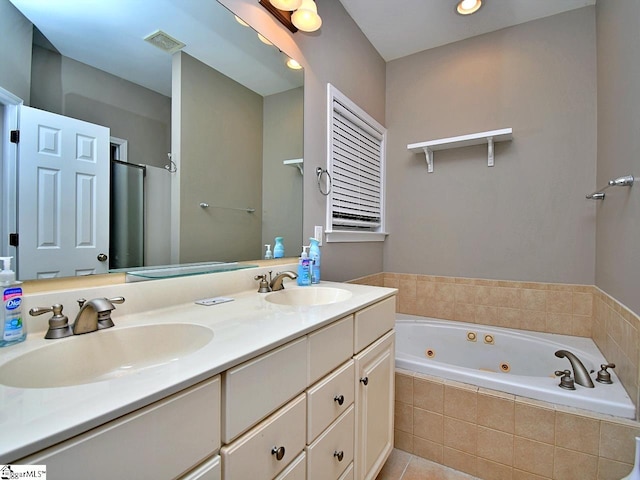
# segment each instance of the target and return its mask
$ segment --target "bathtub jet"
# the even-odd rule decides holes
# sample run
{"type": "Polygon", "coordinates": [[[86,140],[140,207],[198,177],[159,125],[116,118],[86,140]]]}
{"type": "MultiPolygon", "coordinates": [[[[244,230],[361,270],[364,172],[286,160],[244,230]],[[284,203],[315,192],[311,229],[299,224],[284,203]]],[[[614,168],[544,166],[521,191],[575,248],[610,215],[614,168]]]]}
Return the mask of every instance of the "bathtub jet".
{"type": "Polygon", "coordinates": [[[559,358],[567,358],[571,365],[574,375],[575,383],[584,387],[589,388],[594,388],[594,384],[590,377],[588,370],[586,369],[584,365],[576,355],[571,352],[567,350],[559,350],[555,352],[555,356],[559,358]]]}

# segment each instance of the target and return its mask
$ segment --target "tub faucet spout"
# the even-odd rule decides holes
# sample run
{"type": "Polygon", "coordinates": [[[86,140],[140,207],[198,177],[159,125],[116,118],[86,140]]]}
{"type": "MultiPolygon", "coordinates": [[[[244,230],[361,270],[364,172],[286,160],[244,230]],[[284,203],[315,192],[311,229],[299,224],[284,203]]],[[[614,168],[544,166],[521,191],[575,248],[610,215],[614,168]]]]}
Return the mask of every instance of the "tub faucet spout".
{"type": "Polygon", "coordinates": [[[559,358],[567,358],[569,361],[573,370],[575,381],[575,383],[587,388],[594,388],[594,384],[590,377],[588,370],[586,369],[584,365],[576,355],[569,351],[565,350],[559,350],[555,352],[555,356],[559,358]]]}

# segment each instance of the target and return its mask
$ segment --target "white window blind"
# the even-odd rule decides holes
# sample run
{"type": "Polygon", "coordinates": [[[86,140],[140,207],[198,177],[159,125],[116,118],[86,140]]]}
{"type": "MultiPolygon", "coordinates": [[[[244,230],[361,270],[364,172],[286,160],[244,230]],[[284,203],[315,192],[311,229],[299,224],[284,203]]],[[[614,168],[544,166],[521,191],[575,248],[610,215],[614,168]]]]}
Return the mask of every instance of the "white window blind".
{"type": "Polygon", "coordinates": [[[385,239],[384,224],[384,169],[386,129],[331,85],[328,87],[329,122],[328,135],[328,168],[332,181],[332,187],[328,198],[327,213],[327,241],[380,241],[385,239]]]}

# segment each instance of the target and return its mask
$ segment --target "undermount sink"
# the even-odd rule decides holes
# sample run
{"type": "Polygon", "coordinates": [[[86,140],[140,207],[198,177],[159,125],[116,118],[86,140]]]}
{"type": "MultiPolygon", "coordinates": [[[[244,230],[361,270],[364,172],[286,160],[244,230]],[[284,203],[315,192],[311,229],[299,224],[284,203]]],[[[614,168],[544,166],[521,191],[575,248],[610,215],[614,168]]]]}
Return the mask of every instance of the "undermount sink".
{"type": "Polygon", "coordinates": [[[269,294],[264,298],[269,302],[282,305],[303,306],[307,306],[322,305],[340,302],[348,299],[353,295],[350,291],[343,289],[331,287],[302,287],[297,289],[283,290],[269,294]]]}
{"type": "Polygon", "coordinates": [[[125,328],[104,330],[60,340],[52,340],[51,344],[25,353],[0,366],[0,384],[21,388],[46,388],[70,386],[96,382],[112,379],[178,360],[204,347],[213,337],[213,332],[205,327],[192,324],[157,324],[125,328]]]}

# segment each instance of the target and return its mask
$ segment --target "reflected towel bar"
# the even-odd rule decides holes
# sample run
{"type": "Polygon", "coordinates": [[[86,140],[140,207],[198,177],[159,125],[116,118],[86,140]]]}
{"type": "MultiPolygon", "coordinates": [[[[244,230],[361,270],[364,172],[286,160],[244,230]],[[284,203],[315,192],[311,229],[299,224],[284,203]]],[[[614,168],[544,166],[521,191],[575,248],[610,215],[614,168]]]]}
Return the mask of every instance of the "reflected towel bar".
{"type": "Polygon", "coordinates": [[[209,205],[209,204],[205,202],[200,202],[199,206],[204,209],[211,207],[212,208],[226,209],[231,210],[243,211],[249,213],[253,213],[256,211],[255,208],[248,207],[246,208],[241,208],[233,207],[209,205]]]}
{"type": "Polygon", "coordinates": [[[634,182],[634,177],[631,175],[626,175],[610,180],[607,185],[588,195],[586,195],[586,199],[592,199],[601,200],[605,198],[605,193],[602,191],[612,186],[632,186],[634,182]]]}

